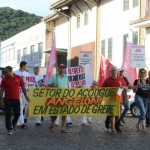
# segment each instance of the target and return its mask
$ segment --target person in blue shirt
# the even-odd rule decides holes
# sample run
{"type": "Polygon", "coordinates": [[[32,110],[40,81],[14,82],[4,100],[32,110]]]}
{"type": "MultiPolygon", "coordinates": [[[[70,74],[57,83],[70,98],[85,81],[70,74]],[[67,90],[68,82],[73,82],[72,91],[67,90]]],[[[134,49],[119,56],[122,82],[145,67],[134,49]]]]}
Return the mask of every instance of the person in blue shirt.
{"type": "MultiPolygon", "coordinates": [[[[68,78],[66,74],[65,75],[65,70],[66,68],[64,64],[59,64],[58,69],[58,73],[54,74],[51,78],[49,82],[49,87],[55,87],[64,88],[68,88],[68,78]]],[[[54,130],[55,122],[57,118],[57,116],[51,116],[51,124],[49,128],[53,133],[54,130]]],[[[63,133],[67,133],[66,129],[65,128],[66,120],[66,116],[62,116],[62,121],[61,132],[63,133]]]]}

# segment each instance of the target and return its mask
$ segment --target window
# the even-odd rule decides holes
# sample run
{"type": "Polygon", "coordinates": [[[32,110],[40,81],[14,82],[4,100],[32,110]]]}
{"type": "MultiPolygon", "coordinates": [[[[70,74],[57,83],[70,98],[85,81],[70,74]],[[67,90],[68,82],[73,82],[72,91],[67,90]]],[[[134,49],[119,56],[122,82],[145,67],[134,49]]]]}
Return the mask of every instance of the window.
{"type": "Polygon", "coordinates": [[[88,25],[89,16],[89,12],[87,11],[85,11],[84,14],[84,25],[88,25]]]}
{"type": "Polygon", "coordinates": [[[138,32],[133,32],[132,35],[132,41],[133,45],[138,45],[138,32]]]}
{"type": "Polygon", "coordinates": [[[124,55],[125,50],[126,46],[126,42],[128,37],[128,34],[124,34],[123,37],[123,57],[124,55]]]}
{"type": "Polygon", "coordinates": [[[124,11],[129,10],[129,0],[124,0],[124,11]]]}
{"type": "Polygon", "coordinates": [[[80,28],[80,20],[81,22],[80,18],[80,14],[78,14],[77,17],[77,28],[80,28]]]}
{"type": "Polygon", "coordinates": [[[101,53],[104,57],[105,55],[105,40],[102,40],[101,43],[101,53]]]}
{"type": "Polygon", "coordinates": [[[35,46],[33,44],[30,49],[30,57],[31,55],[30,60],[33,61],[34,61],[34,52],[35,46]]]}
{"type": "Polygon", "coordinates": [[[112,60],[112,45],[113,47],[112,42],[113,41],[112,38],[109,38],[108,41],[108,58],[111,62],[112,60]]]}
{"type": "Polygon", "coordinates": [[[4,63],[4,52],[2,52],[2,63],[4,63]]]}
{"type": "Polygon", "coordinates": [[[23,51],[23,61],[26,61],[27,63],[27,48],[24,48],[23,51]]]}
{"type": "Polygon", "coordinates": [[[137,7],[139,4],[139,0],[133,0],[133,7],[137,7]]]}
{"type": "Polygon", "coordinates": [[[43,43],[42,42],[38,44],[38,59],[42,59],[42,55],[43,43]]]}
{"type": "Polygon", "coordinates": [[[9,60],[13,60],[13,49],[9,49],[9,60]]]}
{"type": "Polygon", "coordinates": [[[21,50],[18,50],[17,53],[17,63],[18,65],[21,61],[21,50]]]}
{"type": "Polygon", "coordinates": [[[15,60],[15,48],[13,48],[13,60],[15,60]]]}
{"type": "Polygon", "coordinates": [[[5,53],[5,62],[9,61],[8,60],[9,55],[8,54],[8,50],[6,50],[5,53]]]}

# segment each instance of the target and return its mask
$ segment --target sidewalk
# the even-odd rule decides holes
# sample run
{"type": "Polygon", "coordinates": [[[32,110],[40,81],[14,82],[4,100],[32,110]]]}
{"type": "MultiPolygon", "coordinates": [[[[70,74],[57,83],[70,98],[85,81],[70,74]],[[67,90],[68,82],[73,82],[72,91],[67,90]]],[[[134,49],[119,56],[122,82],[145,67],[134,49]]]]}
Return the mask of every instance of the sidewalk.
{"type": "Polygon", "coordinates": [[[50,121],[49,117],[45,117],[45,121],[43,122],[42,126],[36,127],[34,123],[34,119],[32,117],[25,129],[21,129],[18,127],[16,132],[13,132],[13,135],[7,135],[4,124],[4,115],[0,115],[0,150],[142,150],[140,149],[146,150],[150,150],[150,128],[147,129],[147,133],[139,132],[135,127],[138,119],[130,116],[126,117],[126,125],[122,127],[122,132],[115,134],[117,135],[112,135],[111,132],[104,127],[104,121],[105,117],[93,117],[92,120],[93,120],[92,125],[81,126],[81,117],[72,117],[73,124],[71,128],[66,128],[71,132],[67,133],[60,133],[60,126],[56,127],[54,134],[48,129],[50,121]]]}

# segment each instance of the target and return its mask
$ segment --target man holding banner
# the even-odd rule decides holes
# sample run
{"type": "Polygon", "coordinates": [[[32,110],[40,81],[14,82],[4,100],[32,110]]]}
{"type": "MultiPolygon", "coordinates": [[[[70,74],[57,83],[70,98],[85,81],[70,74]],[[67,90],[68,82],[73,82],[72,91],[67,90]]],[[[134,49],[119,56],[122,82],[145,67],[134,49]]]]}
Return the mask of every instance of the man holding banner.
{"type": "MultiPolygon", "coordinates": [[[[65,70],[66,68],[64,64],[59,64],[58,69],[58,75],[57,73],[52,76],[49,82],[49,86],[52,87],[67,88],[68,88],[68,78],[65,73],[65,70]]],[[[62,123],[61,132],[63,133],[67,133],[66,129],[65,128],[66,120],[66,116],[62,116],[62,123]]],[[[54,130],[55,122],[57,118],[57,116],[51,116],[51,122],[52,122],[50,127],[48,128],[53,132],[54,130]]]]}
{"type": "MultiPolygon", "coordinates": [[[[118,75],[117,68],[114,66],[113,65],[110,69],[111,77],[107,78],[102,85],[102,87],[120,87],[122,89],[127,89],[127,86],[124,80],[123,79],[123,78],[118,77],[118,75]]],[[[110,121],[111,125],[112,133],[115,134],[116,134],[117,131],[121,131],[121,130],[117,124],[118,119],[119,121],[119,116],[110,116],[112,117],[107,117],[106,120],[110,121]],[[109,119],[111,120],[108,120],[109,119]]]]}

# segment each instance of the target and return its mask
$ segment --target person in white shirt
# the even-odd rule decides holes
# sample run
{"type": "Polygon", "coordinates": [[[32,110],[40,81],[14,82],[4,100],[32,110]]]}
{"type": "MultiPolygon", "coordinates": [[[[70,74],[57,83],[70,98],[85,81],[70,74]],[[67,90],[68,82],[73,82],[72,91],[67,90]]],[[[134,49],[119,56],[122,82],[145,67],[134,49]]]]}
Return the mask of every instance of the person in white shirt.
{"type": "MultiPolygon", "coordinates": [[[[37,64],[35,64],[33,68],[34,69],[34,73],[30,75],[32,76],[30,77],[34,77],[35,79],[35,86],[33,87],[43,87],[44,85],[44,80],[43,75],[41,75],[39,74],[40,70],[39,65],[37,64]]],[[[35,120],[36,126],[41,126],[41,116],[37,116],[36,118],[35,116],[35,120]]]]}
{"type": "MultiPolygon", "coordinates": [[[[20,116],[18,120],[17,125],[18,125],[22,128],[24,128],[26,126],[25,123],[26,120],[24,120],[24,114],[25,106],[26,106],[28,102],[27,102],[23,93],[20,88],[20,116]]],[[[15,74],[21,76],[25,84],[26,91],[28,88],[28,83],[30,75],[27,71],[28,68],[27,63],[28,62],[23,61],[21,62],[20,63],[20,69],[14,72],[15,74]]]]}

